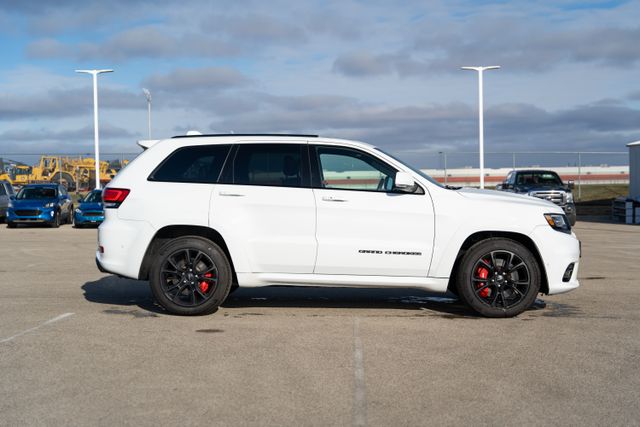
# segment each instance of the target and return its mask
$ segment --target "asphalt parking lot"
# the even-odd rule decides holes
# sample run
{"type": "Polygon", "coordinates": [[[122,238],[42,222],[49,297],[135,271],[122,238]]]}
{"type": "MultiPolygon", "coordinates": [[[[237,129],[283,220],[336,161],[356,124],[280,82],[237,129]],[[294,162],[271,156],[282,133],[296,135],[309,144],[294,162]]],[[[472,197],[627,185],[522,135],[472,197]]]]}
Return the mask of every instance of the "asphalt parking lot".
{"type": "Polygon", "coordinates": [[[536,307],[513,319],[480,319],[452,300],[432,298],[424,292],[408,289],[378,290],[360,289],[282,288],[240,289],[212,316],[189,318],[167,315],[154,305],[146,283],[120,279],[99,273],[94,265],[95,230],[31,228],[8,229],[0,225],[0,425],[192,425],[196,424],[219,425],[490,425],[501,424],[640,425],[640,261],[640,227],[592,222],[579,222],[574,229],[582,241],[581,288],[570,294],[542,297],[536,307]]]}

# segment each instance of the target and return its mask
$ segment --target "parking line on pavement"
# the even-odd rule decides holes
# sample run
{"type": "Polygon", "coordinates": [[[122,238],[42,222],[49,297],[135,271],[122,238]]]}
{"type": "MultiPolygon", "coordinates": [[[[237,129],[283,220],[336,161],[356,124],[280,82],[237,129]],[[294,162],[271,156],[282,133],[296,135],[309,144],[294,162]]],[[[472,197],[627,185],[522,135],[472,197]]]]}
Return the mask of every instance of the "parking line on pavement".
{"type": "Polygon", "coordinates": [[[354,338],[354,368],[355,384],[354,399],[353,426],[366,426],[367,422],[366,411],[367,413],[366,388],[364,368],[364,359],[363,348],[359,330],[359,318],[354,318],[354,326],[353,330],[354,338]]]}
{"type": "Polygon", "coordinates": [[[8,342],[16,338],[26,334],[34,331],[42,327],[64,319],[71,316],[76,313],[65,313],[48,320],[41,324],[18,333],[14,335],[4,339],[0,340],[0,344],[8,342]]]}

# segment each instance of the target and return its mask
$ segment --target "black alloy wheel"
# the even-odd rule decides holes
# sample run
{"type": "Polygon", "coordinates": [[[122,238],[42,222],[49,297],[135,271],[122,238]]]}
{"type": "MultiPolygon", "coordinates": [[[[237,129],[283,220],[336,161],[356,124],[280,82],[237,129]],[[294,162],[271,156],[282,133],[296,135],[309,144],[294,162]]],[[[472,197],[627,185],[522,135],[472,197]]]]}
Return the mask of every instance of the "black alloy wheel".
{"type": "Polygon", "coordinates": [[[512,252],[504,250],[498,250],[487,253],[480,257],[473,267],[471,280],[475,295],[480,301],[493,307],[507,309],[516,305],[525,297],[531,284],[530,274],[527,266],[519,256],[512,252]]]}
{"type": "Polygon", "coordinates": [[[218,283],[218,268],[211,258],[203,252],[197,249],[186,248],[178,250],[166,257],[162,267],[161,276],[161,284],[165,296],[178,305],[189,307],[196,307],[211,298],[218,283]]]}
{"type": "Polygon", "coordinates": [[[231,288],[232,276],[230,265],[224,253],[217,245],[210,241],[199,237],[182,237],[168,243],[161,249],[150,275],[150,285],[155,298],[168,311],[175,314],[188,315],[206,314],[215,311],[228,295],[231,288]]]}
{"type": "Polygon", "coordinates": [[[479,242],[467,251],[462,260],[457,278],[457,287],[458,293],[462,300],[479,314],[489,317],[510,317],[518,315],[532,305],[540,288],[541,276],[537,260],[527,248],[518,242],[508,239],[493,238],[479,242]]]}

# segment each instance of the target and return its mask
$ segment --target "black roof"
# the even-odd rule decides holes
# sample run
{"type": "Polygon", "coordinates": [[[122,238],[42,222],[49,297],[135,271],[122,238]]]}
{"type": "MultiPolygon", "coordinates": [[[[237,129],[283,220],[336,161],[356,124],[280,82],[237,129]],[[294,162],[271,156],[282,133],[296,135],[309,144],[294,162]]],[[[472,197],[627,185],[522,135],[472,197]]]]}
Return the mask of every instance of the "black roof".
{"type": "Polygon", "coordinates": [[[57,183],[34,183],[32,184],[27,184],[22,187],[56,187],[61,184],[57,183]]]}
{"type": "Polygon", "coordinates": [[[241,134],[210,134],[188,135],[179,135],[171,137],[173,138],[187,138],[210,137],[233,137],[237,136],[242,137],[256,137],[254,136],[263,137],[294,137],[317,138],[319,135],[309,134],[280,134],[258,133],[243,133],[241,134]]]}

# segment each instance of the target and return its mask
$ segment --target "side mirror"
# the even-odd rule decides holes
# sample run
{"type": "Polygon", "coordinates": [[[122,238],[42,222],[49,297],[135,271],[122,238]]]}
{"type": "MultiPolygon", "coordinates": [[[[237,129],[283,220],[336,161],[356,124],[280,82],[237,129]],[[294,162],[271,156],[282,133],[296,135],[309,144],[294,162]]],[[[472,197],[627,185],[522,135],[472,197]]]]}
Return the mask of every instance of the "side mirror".
{"type": "Polygon", "coordinates": [[[569,180],[568,183],[568,188],[570,189],[574,189],[575,185],[574,181],[573,180],[569,180]]]}
{"type": "Polygon", "coordinates": [[[410,174],[405,172],[400,171],[396,173],[394,184],[394,189],[401,192],[411,193],[415,192],[417,188],[417,184],[415,182],[413,178],[410,174]]]}
{"type": "Polygon", "coordinates": [[[503,184],[497,184],[495,188],[498,191],[503,190],[503,184]]]}
{"type": "Polygon", "coordinates": [[[14,201],[12,200],[16,200],[16,196],[15,195],[11,195],[9,196],[10,200],[14,201]]]}

